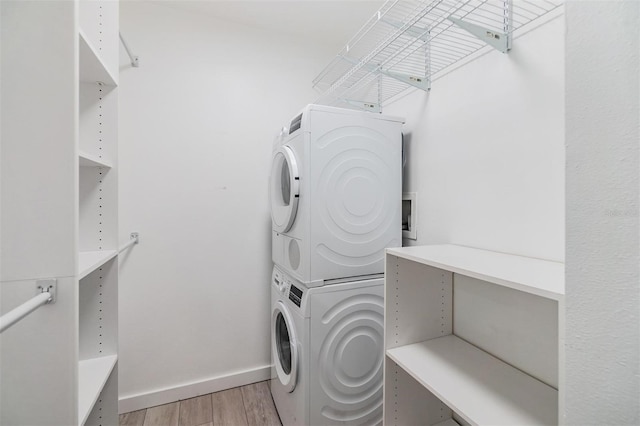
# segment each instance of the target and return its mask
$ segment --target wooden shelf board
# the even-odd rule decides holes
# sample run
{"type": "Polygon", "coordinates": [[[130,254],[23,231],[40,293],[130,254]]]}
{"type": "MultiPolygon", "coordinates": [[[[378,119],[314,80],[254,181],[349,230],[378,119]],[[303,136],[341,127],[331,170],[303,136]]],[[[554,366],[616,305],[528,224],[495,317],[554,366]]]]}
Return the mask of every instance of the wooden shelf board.
{"type": "Polygon", "coordinates": [[[79,271],[78,269],[79,279],[83,278],[110,260],[117,255],[117,250],[103,250],[101,251],[85,251],[79,253],[79,271]]]}
{"type": "Polygon", "coordinates": [[[83,425],[86,421],[106,382],[112,372],[117,360],[117,355],[102,357],[79,361],[78,398],[78,420],[80,425],[83,425]]]}
{"type": "Polygon", "coordinates": [[[466,421],[475,425],[547,425],[558,424],[558,391],[453,335],[387,350],[385,354],[466,421]]]}
{"type": "Polygon", "coordinates": [[[94,83],[98,82],[110,86],[117,86],[117,79],[110,73],[100,58],[99,54],[85,35],[81,29],[79,32],[79,77],[80,81],[94,83]]]}
{"type": "Polygon", "coordinates": [[[564,267],[563,263],[460,246],[452,245],[428,245],[387,249],[388,254],[456,273],[558,301],[564,299],[564,267]]]}
{"type": "Polygon", "coordinates": [[[101,159],[96,156],[86,153],[80,151],[79,158],[79,167],[97,167],[112,168],[111,164],[101,159]]]}

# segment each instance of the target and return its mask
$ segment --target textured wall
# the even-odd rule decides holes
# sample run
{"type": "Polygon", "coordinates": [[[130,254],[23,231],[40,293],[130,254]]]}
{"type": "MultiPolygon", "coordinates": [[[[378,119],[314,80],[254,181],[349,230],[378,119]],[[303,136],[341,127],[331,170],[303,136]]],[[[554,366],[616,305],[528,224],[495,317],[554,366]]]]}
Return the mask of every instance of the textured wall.
{"type": "Polygon", "coordinates": [[[572,425],[636,425],[640,423],[640,342],[639,209],[639,74],[639,41],[640,3],[636,1],[569,1],[566,12],[566,145],[567,243],[566,260],[566,422],[572,425]]]}

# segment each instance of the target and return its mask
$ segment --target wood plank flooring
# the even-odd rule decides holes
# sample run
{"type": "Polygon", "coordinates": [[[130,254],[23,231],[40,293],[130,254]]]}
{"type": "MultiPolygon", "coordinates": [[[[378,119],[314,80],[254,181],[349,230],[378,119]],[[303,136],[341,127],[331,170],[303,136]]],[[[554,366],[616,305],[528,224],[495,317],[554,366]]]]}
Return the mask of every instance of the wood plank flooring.
{"type": "Polygon", "coordinates": [[[271,396],[268,381],[265,381],[159,406],[119,415],[119,426],[264,426],[282,426],[271,396]]]}

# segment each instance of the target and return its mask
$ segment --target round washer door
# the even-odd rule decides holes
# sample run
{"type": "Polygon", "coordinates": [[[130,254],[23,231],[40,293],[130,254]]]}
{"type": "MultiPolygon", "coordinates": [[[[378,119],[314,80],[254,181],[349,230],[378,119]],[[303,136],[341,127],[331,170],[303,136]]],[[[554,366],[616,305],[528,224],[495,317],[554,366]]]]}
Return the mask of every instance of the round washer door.
{"type": "Polygon", "coordinates": [[[288,146],[282,146],[274,154],[271,172],[270,192],[271,212],[272,221],[274,230],[281,233],[288,231],[294,223],[297,211],[299,192],[299,179],[298,168],[294,153],[288,146]]]}
{"type": "Polygon", "coordinates": [[[288,310],[282,301],[279,301],[274,308],[272,313],[271,330],[272,354],[278,378],[280,382],[284,387],[287,392],[291,392],[295,389],[297,378],[298,352],[298,344],[295,333],[291,316],[288,310]]]}

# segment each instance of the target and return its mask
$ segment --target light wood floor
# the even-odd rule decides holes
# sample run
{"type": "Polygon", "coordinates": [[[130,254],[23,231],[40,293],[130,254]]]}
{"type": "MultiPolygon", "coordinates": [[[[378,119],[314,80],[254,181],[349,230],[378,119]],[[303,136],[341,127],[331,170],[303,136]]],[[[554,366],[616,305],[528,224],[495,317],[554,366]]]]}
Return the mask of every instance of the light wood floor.
{"type": "Polygon", "coordinates": [[[119,415],[119,426],[272,426],[282,426],[272,399],[268,382],[265,381],[172,403],[119,415]]]}

